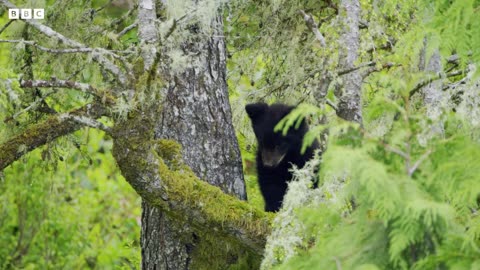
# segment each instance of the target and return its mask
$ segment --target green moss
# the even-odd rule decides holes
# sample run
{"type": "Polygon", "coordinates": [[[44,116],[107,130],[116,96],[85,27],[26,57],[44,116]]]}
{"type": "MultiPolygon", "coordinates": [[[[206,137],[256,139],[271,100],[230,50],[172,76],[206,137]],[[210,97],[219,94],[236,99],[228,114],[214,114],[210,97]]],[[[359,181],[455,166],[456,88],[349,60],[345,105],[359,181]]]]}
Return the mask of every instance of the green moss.
{"type": "Polygon", "coordinates": [[[183,204],[202,211],[210,218],[210,222],[217,224],[222,224],[227,221],[240,227],[247,226],[248,229],[260,234],[268,233],[270,229],[270,223],[272,215],[270,215],[261,210],[254,207],[245,202],[225,193],[218,188],[198,179],[188,166],[182,164],[176,169],[169,168],[165,162],[161,159],[159,171],[162,179],[168,187],[172,187],[169,193],[172,200],[182,202],[183,204]]]}
{"type": "Polygon", "coordinates": [[[213,270],[217,269],[221,270],[228,269],[259,269],[262,257],[261,255],[244,248],[243,246],[229,238],[216,235],[206,231],[192,237],[191,242],[193,248],[191,269],[204,269],[213,270]]]}
{"type": "Polygon", "coordinates": [[[181,154],[182,148],[180,144],[173,140],[163,139],[159,140],[157,140],[157,152],[161,158],[165,159],[164,160],[174,164],[175,165],[179,165],[181,160],[181,154]]]}
{"type": "MultiPolygon", "coordinates": [[[[261,258],[261,252],[250,248],[233,236],[226,233],[220,233],[223,226],[232,227],[242,231],[250,239],[259,240],[259,246],[263,246],[266,236],[270,231],[270,227],[273,215],[265,212],[224,192],[218,188],[198,179],[188,166],[181,162],[181,148],[175,141],[167,140],[157,140],[157,152],[159,156],[159,171],[161,178],[168,190],[169,200],[180,204],[184,207],[192,210],[191,213],[198,213],[198,216],[182,217],[189,219],[206,218],[203,227],[195,227],[198,238],[193,241],[195,247],[193,255],[192,269],[257,269],[261,258]]],[[[175,212],[169,214],[176,216],[175,212]]]]}

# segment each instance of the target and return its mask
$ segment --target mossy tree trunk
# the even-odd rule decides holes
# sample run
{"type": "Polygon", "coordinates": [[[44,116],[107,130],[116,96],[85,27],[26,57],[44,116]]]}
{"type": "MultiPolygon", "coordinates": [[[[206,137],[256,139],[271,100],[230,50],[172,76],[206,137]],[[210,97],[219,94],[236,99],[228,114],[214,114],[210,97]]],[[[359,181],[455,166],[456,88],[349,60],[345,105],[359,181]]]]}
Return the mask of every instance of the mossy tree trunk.
{"type": "MultiPolygon", "coordinates": [[[[162,77],[166,79],[167,85],[165,90],[166,98],[159,104],[161,108],[154,124],[154,139],[171,139],[178,142],[182,145],[183,162],[188,165],[197,176],[211,184],[219,187],[226,193],[233,195],[242,200],[247,199],[243,177],[241,157],[237,141],[231,121],[231,113],[226,82],[226,50],[223,34],[223,22],[221,17],[217,17],[212,23],[213,32],[210,39],[199,38],[197,43],[183,44],[181,49],[184,55],[193,55],[198,64],[178,72],[164,67],[158,69],[162,77]]],[[[141,245],[142,245],[142,269],[189,269],[196,264],[194,254],[200,253],[196,248],[200,241],[199,236],[193,233],[188,223],[181,224],[147,202],[143,201],[141,245]]],[[[149,24],[141,24],[140,33],[145,33],[145,42],[152,41],[149,29],[149,24]]],[[[147,56],[154,51],[145,51],[144,59],[154,59],[153,55],[147,56]]],[[[196,35],[196,29],[192,25],[190,35],[196,35]]],[[[148,11],[143,10],[140,15],[148,17],[148,11]]],[[[146,69],[153,63],[145,62],[146,69]]]]}
{"type": "MultiPolygon", "coordinates": [[[[170,34],[175,31],[178,21],[174,21],[167,34],[160,35],[159,23],[162,19],[161,1],[139,0],[137,22],[139,42],[133,56],[127,58],[102,48],[93,48],[65,36],[46,25],[35,20],[21,21],[43,34],[44,38],[53,40],[67,48],[44,48],[34,42],[28,43],[52,54],[83,53],[91,55],[91,60],[102,69],[108,87],[101,87],[54,76],[49,80],[21,80],[18,87],[28,89],[35,88],[70,89],[91,95],[91,100],[82,107],[68,111],[53,113],[35,125],[30,125],[0,145],[0,172],[27,153],[85,126],[105,131],[113,140],[113,155],[124,177],[143,199],[142,232],[142,268],[147,269],[224,269],[233,264],[241,264],[247,269],[254,265],[258,265],[270,227],[272,216],[247,204],[239,149],[231,121],[231,114],[226,83],[226,50],[223,35],[222,17],[212,16],[211,31],[200,32],[193,21],[183,22],[182,31],[189,29],[188,42],[175,43],[170,34]],[[181,68],[174,68],[168,50],[182,50],[190,63],[181,68]],[[96,120],[104,115],[112,120],[108,125],[96,120]],[[176,142],[183,147],[179,151],[176,142]],[[171,44],[180,44],[175,49],[171,44]]],[[[18,8],[7,0],[1,0],[0,5],[9,8],[18,8]]]]}

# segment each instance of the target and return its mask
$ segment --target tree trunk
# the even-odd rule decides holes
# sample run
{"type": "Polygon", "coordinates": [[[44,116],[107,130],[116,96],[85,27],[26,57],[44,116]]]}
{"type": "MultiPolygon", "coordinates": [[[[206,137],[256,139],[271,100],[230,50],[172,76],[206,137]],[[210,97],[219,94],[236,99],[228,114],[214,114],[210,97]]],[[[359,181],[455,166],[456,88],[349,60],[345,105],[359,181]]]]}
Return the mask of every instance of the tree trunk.
{"type": "MultiPolygon", "coordinates": [[[[357,0],[342,0],[340,3],[340,17],[342,18],[343,30],[339,42],[342,48],[339,53],[339,66],[341,70],[354,68],[358,57],[358,52],[360,45],[360,32],[359,28],[360,14],[360,2],[357,0]]],[[[343,87],[341,93],[335,93],[339,100],[337,114],[344,119],[362,124],[362,112],[361,93],[362,77],[360,71],[357,69],[342,76],[343,87]]]]}
{"type": "MultiPolygon", "coordinates": [[[[155,139],[172,139],[180,143],[183,148],[183,160],[199,178],[219,187],[225,192],[245,200],[246,194],[242,171],[242,164],[238,144],[231,121],[231,113],[226,82],[226,51],[223,35],[222,17],[217,17],[214,23],[214,31],[211,38],[202,44],[190,44],[183,49],[195,48],[200,65],[188,68],[180,74],[165,74],[169,81],[167,96],[161,105],[162,110],[159,122],[155,124],[155,139]]],[[[178,220],[173,220],[158,209],[145,202],[143,204],[141,245],[142,243],[142,269],[187,269],[196,268],[195,255],[199,252],[196,248],[200,240],[198,235],[193,234],[187,224],[178,224],[178,220]]],[[[192,52],[184,51],[186,55],[192,52]]]]}

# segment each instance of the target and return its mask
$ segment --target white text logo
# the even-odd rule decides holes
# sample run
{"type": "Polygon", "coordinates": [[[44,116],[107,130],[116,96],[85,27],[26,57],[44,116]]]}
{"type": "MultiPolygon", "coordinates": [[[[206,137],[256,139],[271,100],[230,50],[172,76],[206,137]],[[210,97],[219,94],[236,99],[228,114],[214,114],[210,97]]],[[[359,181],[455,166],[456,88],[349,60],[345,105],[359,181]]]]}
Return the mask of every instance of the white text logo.
{"type": "Polygon", "coordinates": [[[9,19],[44,19],[44,9],[9,9],[9,19]]]}

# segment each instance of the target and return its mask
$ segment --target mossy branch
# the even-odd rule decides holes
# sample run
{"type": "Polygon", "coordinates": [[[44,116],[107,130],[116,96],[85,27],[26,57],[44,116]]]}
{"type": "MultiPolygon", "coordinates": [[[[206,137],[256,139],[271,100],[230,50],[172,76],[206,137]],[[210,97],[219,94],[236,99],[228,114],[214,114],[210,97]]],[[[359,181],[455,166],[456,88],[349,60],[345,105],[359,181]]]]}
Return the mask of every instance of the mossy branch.
{"type": "Polygon", "coordinates": [[[106,114],[105,108],[99,104],[93,103],[76,110],[67,113],[63,113],[51,116],[43,122],[30,126],[22,133],[11,138],[0,145],[0,171],[1,171],[15,161],[25,154],[45,144],[54,140],[59,137],[69,134],[85,126],[85,125],[75,120],[75,117],[87,117],[96,119],[106,114]],[[67,116],[75,116],[73,117],[65,117],[67,116]]]}
{"type": "Polygon", "coordinates": [[[147,203],[158,208],[175,219],[190,223],[193,229],[205,234],[206,233],[220,236],[231,240],[253,251],[258,254],[262,254],[267,236],[271,229],[271,223],[273,215],[256,208],[246,202],[224,193],[220,189],[205,182],[196,177],[189,167],[182,163],[180,155],[180,147],[177,142],[166,140],[153,140],[147,139],[143,132],[125,127],[118,130],[114,143],[113,154],[118,163],[124,177],[147,203]]]}

